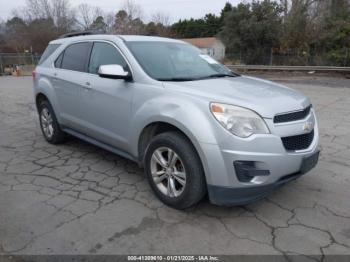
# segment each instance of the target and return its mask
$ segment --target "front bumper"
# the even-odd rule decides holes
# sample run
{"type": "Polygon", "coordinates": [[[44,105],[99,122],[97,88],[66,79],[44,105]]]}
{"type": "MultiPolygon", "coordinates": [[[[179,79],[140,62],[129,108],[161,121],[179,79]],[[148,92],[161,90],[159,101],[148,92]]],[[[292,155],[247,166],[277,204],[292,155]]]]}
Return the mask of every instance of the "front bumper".
{"type": "MultiPolygon", "coordinates": [[[[272,134],[264,135],[254,135],[245,139],[235,137],[231,134],[217,130],[218,145],[201,143],[203,165],[205,169],[209,196],[212,203],[223,205],[239,205],[248,203],[262,198],[278,187],[301,176],[309,170],[302,167],[305,160],[319,153],[318,147],[319,135],[317,122],[313,112],[305,120],[289,123],[276,125],[270,120],[266,120],[272,134]],[[302,150],[290,151],[285,148],[280,137],[298,135],[303,126],[306,121],[314,121],[314,137],[312,142],[308,148],[302,150]],[[244,172],[250,174],[258,174],[254,179],[242,180],[237,172],[236,163],[243,163],[244,172]]],[[[312,168],[316,165],[317,161],[313,164],[312,168]]]]}
{"type": "Polygon", "coordinates": [[[208,185],[208,192],[210,200],[213,204],[228,206],[243,205],[259,200],[267,196],[276,189],[282,186],[287,183],[296,179],[305,174],[313,168],[315,167],[318,161],[320,151],[317,150],[314,154],[304,159],[301,166],[299,171],[295,173],[281,177],[280,179],[273,183],[265,185],[236,188],[218,186],[208,185]]]}

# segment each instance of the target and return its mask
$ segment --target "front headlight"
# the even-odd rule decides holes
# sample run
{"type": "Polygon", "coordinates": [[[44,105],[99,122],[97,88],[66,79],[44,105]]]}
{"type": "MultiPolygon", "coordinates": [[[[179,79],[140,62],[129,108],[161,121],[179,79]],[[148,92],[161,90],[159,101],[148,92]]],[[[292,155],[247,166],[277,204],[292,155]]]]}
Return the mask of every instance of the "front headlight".
{"type": "Polygon", "coordinates": [[[244,138],[251,136],[253,134],[266,134],[270,133],[268,128],[266,124],[262,118],[258,114],[251,110],[241,107],[231,105],[216,103],[210,103],[210,109],[215,118],[220,122],[220,124],[233,134],[239,137],[244,138]]]}

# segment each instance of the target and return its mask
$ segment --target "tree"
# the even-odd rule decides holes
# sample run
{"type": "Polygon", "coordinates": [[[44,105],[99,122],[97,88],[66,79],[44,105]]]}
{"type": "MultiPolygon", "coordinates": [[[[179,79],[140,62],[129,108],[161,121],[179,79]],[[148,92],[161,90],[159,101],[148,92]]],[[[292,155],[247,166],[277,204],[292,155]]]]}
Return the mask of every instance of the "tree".
{"type": "Polygon", "coordinates": [[[5,32],[6,40],[7,44],[12,47],[17,51],[15,52],[23,52],[25,48],[28,44],[28,39],[29,33],[27,29],[28,29],[26,24],[21,18],[17,17],[13,17],[13,18],[7,21],[6,24],[6,34],[5,32]]]}
{"type": "Polygon", "coordinates": [[[6,44],[6,37],[5,39],[6,31],[6,26],[4,21],[0,20],[0,53],[4,51],[3,50],[6,44]]]}
{"type": "Polygon", "coordinates": [[[321,30],[323,34],[320,34],[318,43],[314,44],[316,49],[321,50],[326,52],[327,63],[330,64],[332,63],[336,65],[349,66],[350,64],[350,10],[349,3],[345,0],[331,0],[327,9],[327,11],[324,17],[324,21],[323,26],[321,30]]]}
{"type": "Polygon", "coordinates": [[[34,52],[39,54],[43,52],[47,46],[47,43],[58,36],[56,35],[55,31],[55,27],[54,22],[51,18],[42,18],[40,19],[36,19],[30,22],[27,27],[28,29],[28,40],[29,42],[27,47],[29,50],[29,48],[34,52]]]}
{"type": "Polygon", "coordinates": [[[269,57],[272,47],[279,47],[279,40],[281,33],[281,15],[282,9],[278,3],[266,0],[260,2],[254,1],[250,4],[246,4],[240,3],[237,7],[233,7],[231,12],[227,13],[225,16],[225,24],[220,35],[226,45],[228,52],[243,54],[245,57],[246,62],[251,64],[260,63],[264,64],[269,57]]]}
{"type": "Polygon", "coordinates": [[[25,6],[22,8],[20,8],[16,11],[14,11],[15,16],[21,17],[25,21],[29,22],[38,19],[52,19],[54,23],[57,32],[62,33],[69,32],[75,24],[74,10],[70,8],[69,0],[26,0],[25,6]]]}
{"type": "Polygon", "coordinates": [[[246,30],[248,29],[247,22],[251,19],[251,15],[250,4],[240,4],[233,8],[231,12],[227,13],[225,19],[225,23],[220,36],[224,42],[227,46],[227,50],[230,52],[241,52],[245,47],[244,42],[247,37],[244,35],[248,33],[246,30]]]}
{"type": "Polygon", "coordinates": [[[225,6],[224,7],[221,12],[220,17],[220,22],[222,27],[224,25],[224,21],[226,14],[230,13],[232,11],[233,7],[231,3],[230,2],[226,2],[225,6]]]}
{"type": "Polygon", "coordinates": [[[174,34],[179,37],[184,38],[210,37],[215,36],[219,31],[221,27],[220,18],[212,14],[207,14],[204,18],[198,19],[194,19],[192,18],[188,20],[187,19],[183,20],[179,20],[177,23],[173,24],[171,28],[174,34]]]}
{"type": "Polygon", "coordinates": [[[222,24],[221,23],[221,17],[219,17],[214,14],[213,14],[210,13],[205,15],[203,23],[204,33],[203,31],[202,36],[214,36],[218,34],[220,30],[222,24]]]}
{"type": "Polygon", "coordinates": [[[104,20],[106,27],[106,33],[112,33],[113,31],[115,16],[113,13],[114,12],[109,12],[104,15],[104,20]]]}
{"type": "Polygon", "coordinates": [[[90,26],[89,29],[97,31],[106,32],[107,30],[107,25],[104,21],[104,18],[102,16],[98,16],[93,22],[90,26]]]}
{"type": "Polygon", "coordinates": [[[131,21],[136,19],[140,19],[141,20],[143,15],[141,6],[137,5],[133,0],[125,0],[125,1],[123,5],[122,10],[123,10],[128,14],[129,18],[131,21]]]}
{"type": "Polygon", "coordinates": [[[282,37],[282,48],[287,49],[296,50],[296,54],[303,53],[309,53],[309,44],[311,35],[309,31],[310,27],[309,26],[311,21],[308,10],[308,1],[302,0],[293,0],[291,8],[289,12],[285,21],[284,28],[284,33],[282,37]]]}
{"type": "Polygon", "coordinates": [[[157,25],[153,22],[149,22],[146,26],[145,30],[146,34],[146,35],[151,36],[157,36],[158,34],[158,30],[157,25]]]}
{"type": "Polygon", "coordinates": [[[114,33],[119,34],[127,34],[130,21],[130,20],[126,11],[125,10],[121,10],[115,15],[114,32],[114,33]]]}
{"type": "Polygon", "coordinates": [[[131,20],[129,24],[128,30],[128,34],[139,35],[145,34],[143,33],[145,32],[144,27],[145,27],[143,22],[140,18],[136,18],[132,20],[131,20]]]}
{"type": "Polygon", "coordinates": [[[151,18],[151,21],[155,23],[156,24],[160,24],[166,27],[170,26],[170,19],[169,15],[164,13],[158,12],[154,14],[153,14],[151,18]]]}
{"type": "Polygon", "coordinates": [[[145,32],[145,27],[143,21],[141,20],[142,14],[142,12],[140,6],[136,5],[132,0],[126,0],[123,9],[117,12],[115,16],[115,22],[113,28],[113,33],[122,34],[141,34],[145,32]]]}
{"type": "Polygon", "coordinates": [[[182,38],[212,37],[218,35],[224,24],[224,18],[227,14],[231,12],[233,7],[229,2],[227,2],[221,12],[220,16],[216,16],[215,14],[207,13],[204,17],[199,19],[195,19],[191,18],[191,19],[180,20],[171,26],[172,33],[177,37],[182,38]]]}
{"type": "Polygon", "coordinates": [[[99,17],[101,17],[103,21],[103,11],[98,7],[94,7],[89,5],[85,3],[83,3],[78,6],[76,10],[77,16],[76,22],[85,30],[86,30],[90,29],[94,21],[99,17]]]}
{"type": "Polygon", "coordinates": [[[224,17],[225,14],[232,11],[233,7],[231,3],[230,2],[226,2],[226,3],[224,7],[221,12],[221,17],[224,17]]]}
{"type": "Polygon", "coordinates": [[[171,35],[170,28],[170,20],[169,16],[163,13],[158,12],[158,13],[152,15],[151,22],[148,23],[145,27],[145,32],[147,35],[154,36],[169,36],[171,35]]]}
{"type": "Polygon", "coordinates": [[[48,42],[57,37],[72,30],[75,24],[74,13],[70,7],[68,0],[27,0],[24,7],[14,11],[15,16],[6,22],[6,44],[19,52],[23,52],[25,50],[32,50],[39,53],[43,52],[48,42]]]}

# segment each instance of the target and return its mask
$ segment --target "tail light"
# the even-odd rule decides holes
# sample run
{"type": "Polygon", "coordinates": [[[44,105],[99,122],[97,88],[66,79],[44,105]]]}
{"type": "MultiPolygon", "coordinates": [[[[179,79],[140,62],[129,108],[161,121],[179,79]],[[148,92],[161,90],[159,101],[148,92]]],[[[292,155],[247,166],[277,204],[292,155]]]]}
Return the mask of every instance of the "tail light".
{"type": "Polygon", "coordinates": [[[32,76],[33,82],[35,82],[36,76],[36,71],[34,71],[36,70],[32,71],[32,76]]]}

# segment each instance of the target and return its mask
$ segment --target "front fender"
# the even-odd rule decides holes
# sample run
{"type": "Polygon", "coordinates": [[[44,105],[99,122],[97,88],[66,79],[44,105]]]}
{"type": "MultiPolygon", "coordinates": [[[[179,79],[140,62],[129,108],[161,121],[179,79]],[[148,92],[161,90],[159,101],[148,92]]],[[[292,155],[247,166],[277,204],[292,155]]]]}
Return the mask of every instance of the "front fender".
{"type": "Polygon", "coordinates": [[[191,141],[201,156],[203,154],[199,143],[213,144],[217,144],[213,129],[208,118],[210,117],[209,106],[207,102],[191,98],[191,101],[181,97],[175,98],[169,95],[162,95],[149,100],[144,103],[135,111],[134,118],[131,122],[135,125],[130,129],[132,130],[130,138],[131,151],[134,156],[138,156],[138,146],[139,138],[144,128],[153,123],[158,122],[162,122],[170,124],[181,130],[191,141]]]}

